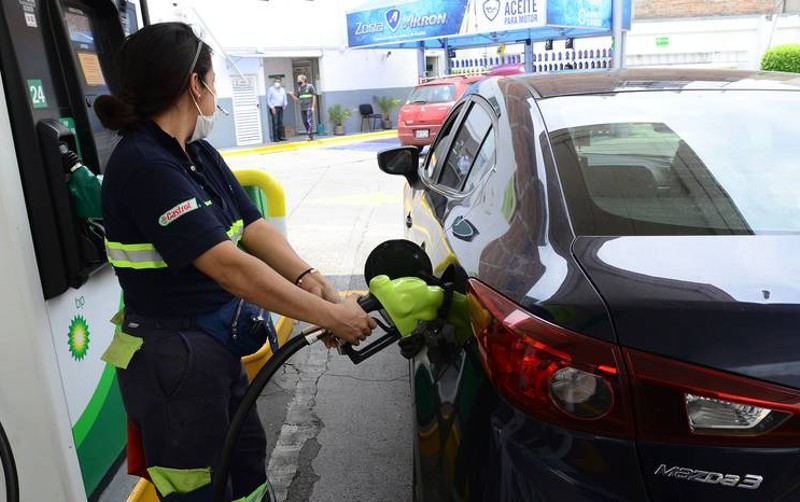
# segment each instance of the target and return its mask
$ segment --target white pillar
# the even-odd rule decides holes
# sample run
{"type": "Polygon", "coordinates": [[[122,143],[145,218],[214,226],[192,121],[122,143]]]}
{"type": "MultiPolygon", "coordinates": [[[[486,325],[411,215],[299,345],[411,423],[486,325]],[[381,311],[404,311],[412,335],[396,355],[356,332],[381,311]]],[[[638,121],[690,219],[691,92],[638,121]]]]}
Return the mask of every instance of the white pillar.
{"type": "Polygon", "coordinates": [[[445,37],[444,44],[444,70],[445,76],[449,76],[451,73],[451,68],[452,62],[449,53],[449,46],[448,41],[445,37]]]}
{"type": "Polygon", "coordinates": [[[524,52],[524,57],[525,73],[532,73],[534,68],[533,59],[533,47],[532,42],[529,38],[525,41],[524,52]]]}
{"type": "Polygon", "coordinates": [[[624,64],[624,36],[622,28],[623,0],[613,0],[612,5],[612,28],[613,50],[613,56],[612,65],[614,69],[622,68],[624,64]]]}
{"type": "Polygon", "coordinates": [[[417,56],[418,64],[418,82],[422,82],[426,76],[426,66],[425,49],[424,42],[420,41],[418,44],[418,52],[417,56]]]}

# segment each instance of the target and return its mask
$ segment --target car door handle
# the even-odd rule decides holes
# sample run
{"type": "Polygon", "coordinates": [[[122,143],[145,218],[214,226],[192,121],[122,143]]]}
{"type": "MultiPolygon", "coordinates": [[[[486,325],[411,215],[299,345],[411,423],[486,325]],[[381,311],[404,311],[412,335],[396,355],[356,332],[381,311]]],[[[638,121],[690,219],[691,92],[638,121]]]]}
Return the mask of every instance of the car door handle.
{"type": "Polygon", "coordinates": [[[411,228],[413,224],[413,220],[410,213],[406,216],[405,224],[407,228],[411,228]]]}

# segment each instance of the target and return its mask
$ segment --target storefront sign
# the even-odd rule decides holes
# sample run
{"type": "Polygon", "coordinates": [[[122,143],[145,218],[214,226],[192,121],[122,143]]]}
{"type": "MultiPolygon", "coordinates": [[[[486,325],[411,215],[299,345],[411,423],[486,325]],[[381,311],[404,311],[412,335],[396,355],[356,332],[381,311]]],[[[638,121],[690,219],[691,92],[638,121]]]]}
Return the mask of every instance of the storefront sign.
{"type": "MultiPolygon", "coordinates": [[[[386,7],[353,12],[347,15],[349,47],[390,44],[394,42],[418,41],[434,38],[528,30],[548,26],[611,30],[613,0],[413,0],[386,7]]],[[[631,0],[623,0],[623,29],[630,29],[631,19],[631,0]]]]}

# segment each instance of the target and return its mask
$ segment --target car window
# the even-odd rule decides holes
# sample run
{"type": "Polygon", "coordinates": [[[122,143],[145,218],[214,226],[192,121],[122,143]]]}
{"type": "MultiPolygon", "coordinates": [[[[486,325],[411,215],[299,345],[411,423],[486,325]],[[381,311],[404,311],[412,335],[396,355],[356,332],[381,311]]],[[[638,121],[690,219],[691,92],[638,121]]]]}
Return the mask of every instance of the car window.
{"type": "Polygon", "coordinates": [[[496,136],[494,128],[490,129],[466,179],[463,189],[464,192],[469,192],[480,182],[486,172],[495,164],[496,150],[496,136]]]}
{"type": "Polygon", "coordinates": [[[797,118],[800,114],[800,93],[761,91],[686,91],[679,93],[656,92],[624,93],[613,96],[587,96],[542,100],[541,108],[551,129],[550,140],[576,232],[580,235],[666,235],[800,233],[800,187],[800,171],[796,168],[800,150],[796,129],[797,118]]]}
{"type": "MultiPolygon", "coordinates": [[[[479,154],[484,142],[491,133],[492,125],[492,119],[488,112],[477,103],[473,103],[468,111],[464,120],[457,134],[451,143],[450,150],[438,183],[449,188],[460,190],[476,159],[484,160],[479,154]]],[[[486,167],[482,164],[481,169],[486,167]]]]}
{"type": "Polygon", "coordinates": [[[456,89],[454,84],[438,84],[434,85],[426,85],[415,88],[411,93],[406,104],[423,104],[449,102],[455,101],[456,97],[456,89]]]}
{"type": "Polygon", "coordinates": [[[452,109],[437,136],[434,143],[431,148],[425,170],[426,177],[431,180],[437,180],[447,154],[447,149],[449,145],[449,140],[458,116],[465,105],[459,104],[452,109]]]}

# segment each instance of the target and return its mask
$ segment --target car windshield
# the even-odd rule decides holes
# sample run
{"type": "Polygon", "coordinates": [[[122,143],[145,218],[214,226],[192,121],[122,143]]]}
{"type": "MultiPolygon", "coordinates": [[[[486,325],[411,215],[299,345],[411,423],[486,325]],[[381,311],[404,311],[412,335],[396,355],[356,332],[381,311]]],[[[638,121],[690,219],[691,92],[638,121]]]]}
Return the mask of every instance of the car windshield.
{"type": "Polygon", "coordinates": [[[539,102],[550,134],[550,141],[575,231],[579,235],[797,234],[800,230],[800,145],[797,132],[800,125],[800,92],[748,91],[719,91],[647,92],[549,98],[539,102]]]}
{"type": "Polygon", "coordinates": [[[409,97],[407,104],[416,104],[435,103],[450,102],[455,100],[455,84],[438,84],[436,85],[427,85],[418,87],[413,90],[409,97]]]}

